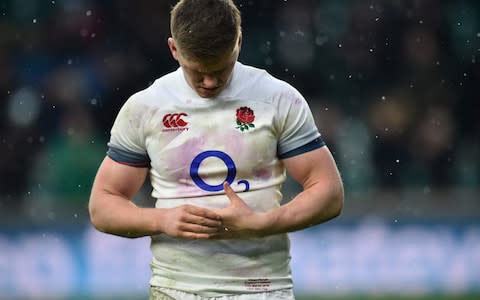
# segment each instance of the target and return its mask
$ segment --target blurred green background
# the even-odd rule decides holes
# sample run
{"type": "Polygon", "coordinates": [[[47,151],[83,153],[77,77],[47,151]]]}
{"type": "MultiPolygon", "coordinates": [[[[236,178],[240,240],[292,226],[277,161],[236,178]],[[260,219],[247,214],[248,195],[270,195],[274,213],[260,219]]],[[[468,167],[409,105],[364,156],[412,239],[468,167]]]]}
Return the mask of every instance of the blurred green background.
{"type": "MultiPolygon", "coordinates": [[[[480,108],[479,104],[480,6],[477,1],[415,0],[376,1],[264,0],[258,1],[236,0],[242,12],[244,40],[239,61],[262,68],[294,85],[307,99],[322,134],[337,161],[345,183],[346,201],[343,214],[338,218],[313,230],[292,234],[292,269],[299,299],[472,299],[480,297],[480,108]]],[[[146,295],[149,272],[148,240],[122,240],[95,232],[88,222],[87,202],[94,174],[105,153],[111,125],[123,102],[133,93],[148,86],[158,77],[178,67],[168,52],[169,10],[176,1],[79,0],[25,1],[3,0],[0,6],[0,299],[71,299],[77,294],[82,299],[105,299],[131,295],[146,295]]],[[[135,201],[140,205],[151,206],[150,188],[146,185],[135,201]]],[[[283,188],[286,202],[300,189],[289,179],[283,188]]]]}

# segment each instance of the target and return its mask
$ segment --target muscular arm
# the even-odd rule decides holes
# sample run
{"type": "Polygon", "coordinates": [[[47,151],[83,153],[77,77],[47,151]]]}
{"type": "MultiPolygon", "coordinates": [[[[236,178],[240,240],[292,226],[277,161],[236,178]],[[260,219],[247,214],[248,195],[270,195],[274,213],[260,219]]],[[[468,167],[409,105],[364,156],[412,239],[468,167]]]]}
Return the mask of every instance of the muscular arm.
{"type": "Polygon", "coordinates": [[[288,173],[291,177],[302,185],[303,191],[289,202],[278,209],[272,211],[267,214],[268,224],[267,229],[269,233],[291,232],[322,223],[331,219],[339,215],[343,207],[343,201],[344,195],[342,182],[337,168],[329,149],[325,146],[324,147],[296,156],[286,159],[283,161],[288,173]]]}
{"type": "Polygon", "coordinates": [[[220,238],[235,238],[257,236],[264,236],[295,231],[325,222],[339,215],[343,206],[343,187],[339,173],[333,158],[327,147],[323,147],[312,151],[286,159],[283,162],[290,176],[302,185],[303,191],[288,203],[266,213],[260,214],[255,214],[237,194],[225,183],[224,187],[227,195],[231,201],[230,206],[219,211],[222,216],[225,226],[229,228],[228,232],[221,234],[220,238]]]}
{"type": "Polygon", "coordinates": [[[148,168],[137,168],[117,163],[108,157],[106,157],[99,168],[93,185],[89,203],[89,209],[91,221],[95,228],[103,232],[131,238],[165,233],[173,237],[186,238],[208,238],[219,230],[223,229],[219,216],[211,211],[198,207],[187,205],[171,209],[147,208],[142,208],[135,205],[132,200],[143,184],[148,172],[148,168]]]}

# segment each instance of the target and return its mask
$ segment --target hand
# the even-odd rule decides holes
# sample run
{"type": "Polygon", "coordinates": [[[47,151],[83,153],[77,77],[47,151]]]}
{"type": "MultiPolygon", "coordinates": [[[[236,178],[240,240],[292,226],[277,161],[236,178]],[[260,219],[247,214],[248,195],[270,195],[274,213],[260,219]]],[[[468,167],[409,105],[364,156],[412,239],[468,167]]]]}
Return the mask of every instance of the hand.
{"type": "Polygon", "coordinates": [[[171,209],[167,209],[162,219],[162,232],[172,237],[188,239],[207,239],[212,238],[213,235],[218,235],[219,232],[223,232],[224,228],[220,216],[212,211],[205,208],[189,205],[183,205],[171,209]]]}
{"type": "Polygon", "coordinates": [[[230,201],[230,205],[222,209],[217,210],[214,212],[221,216],[224,228],[223,231],[216,235],[213,235],[212,238],[217,239],[249,238],[254,237],[258,237],[266,235],[263,231],[264,225],[264,220],[260,214],[255,213],[233,190],[226,181],[223,186],[226,194],[230,201]]]}

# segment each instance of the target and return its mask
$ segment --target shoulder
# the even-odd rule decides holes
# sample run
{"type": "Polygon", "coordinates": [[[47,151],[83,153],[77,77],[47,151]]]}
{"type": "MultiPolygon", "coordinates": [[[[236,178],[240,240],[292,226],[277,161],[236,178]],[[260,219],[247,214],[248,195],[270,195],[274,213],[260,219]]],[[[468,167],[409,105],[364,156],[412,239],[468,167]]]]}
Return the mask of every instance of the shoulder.
{"type": "Polygon", "coordinates": [[[149,86],[144,89],[137,92],[131,95],[127,100],[124,105],[129,106],[134,106],[141,110],[146,108],[144,107],[154,107],[158,105],[161,98],[162,102],[166,99],[171,99],[168,96],[172,87],[175,86],[178,81],[178,70],[164,75],[158,78],[149,86]]]}
{"type": "Polygon", "coordinates": [[[243,64],[237,61],[236,70],[240,78],[253,82],[267,83],[277,85],[289,85],[288,83],[270,74],[267,70],[252,66],[243,64]]]}
{"type": "Polygon", "coordinates": [[[236,70],[238,72],[237,76],[239,84],[245,88],[241,89],[243,93],[251,93],[260,98],[272,99],[277,98],[287,97],[289,98],[294,95],[298,95],[299,93],[292,85],[285,81],[274,76],[267,71],[263,69],[239,63],[237,63],[236,70]]]}

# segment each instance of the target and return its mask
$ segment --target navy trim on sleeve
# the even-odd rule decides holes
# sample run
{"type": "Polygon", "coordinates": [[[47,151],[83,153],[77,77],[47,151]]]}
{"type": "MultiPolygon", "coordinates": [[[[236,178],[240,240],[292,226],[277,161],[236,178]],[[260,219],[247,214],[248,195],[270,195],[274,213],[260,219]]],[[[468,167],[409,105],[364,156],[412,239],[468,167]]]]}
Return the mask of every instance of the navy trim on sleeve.
{"type": "Polygon", "coordinates": [[[280,155],[279,154],[279,159],[284,159],[288,158],[308,152],[322,147],[326,145],[326,144],[321,137],[319,137],[314,140],[306,144],[295,149],[289,151],[280,155]]]}
{"type": "Polygon", "coordinates": [[[118,163],[127,165],[140,168],[150,167],[150,160],[148,156],[132,152],[130,152],[116,148],[110,147],[107,152],[107,156],[118,163]]]}

